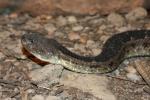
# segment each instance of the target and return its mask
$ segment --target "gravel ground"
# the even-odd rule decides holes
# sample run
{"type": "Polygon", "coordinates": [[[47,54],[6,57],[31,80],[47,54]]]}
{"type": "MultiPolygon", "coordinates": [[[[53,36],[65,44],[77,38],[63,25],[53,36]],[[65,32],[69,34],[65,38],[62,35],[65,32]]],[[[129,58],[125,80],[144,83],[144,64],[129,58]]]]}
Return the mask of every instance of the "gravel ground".
{"type": "Polygon", "coordinates": [[[16,13],[8,15],[1,15],[0,18],[0,99],[3,100],[150,100],[150,95],[143,89],[147,86],[140,75],[139,75],[134,67],[134,59],[124,61],[117,70],[107,75],[97,75],[81,74],[69,71],[65,69],[60,65],[56,65],[48,64],[37,59],[22,48],[20,40],[21,35],[25,33],[25,30],[30,30],[38,32],[50,38],[54,38],[56,39],[70,50],[78,54],[83,55],[96,55],[100,53],[103,45],[109,37],[113,35],[124,31],[138,29],[150,29],[150,21],[149,16],[146,10],[142,8],[138,8],[125,14],[112,13],[106,16],[95,15],[93,16],[73,16],[75,15],[61,16],[61,15],[56,17],[50,16],[44,16],[32,17],[27,14],[21,15],[20,16],[16,13]]]}

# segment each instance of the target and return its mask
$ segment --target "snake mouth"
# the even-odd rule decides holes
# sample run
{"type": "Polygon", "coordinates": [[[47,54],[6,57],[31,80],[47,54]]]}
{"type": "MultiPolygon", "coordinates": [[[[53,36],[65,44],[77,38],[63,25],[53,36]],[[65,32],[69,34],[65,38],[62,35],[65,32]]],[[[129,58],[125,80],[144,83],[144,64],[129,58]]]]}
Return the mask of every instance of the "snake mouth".
{"type": "Polygon", "coordinates": [[[33,55],[30,50],[28,46],[28,43],[24,40],[26,39],[22,38],[21,42],[23,46],[23,49],[33,55]]]}
{"type": "Polygon", "coordinates": [[[21,38],[21,42],[23,45],[25,47],[30,44],[28,40],[27,39],[27,34],[24,34],[21,38]]]}
{"type": "Polygon", "coordinates": [[[28,51],[26,47],[27,46],[27,42],[24,34],[21,38],[21,42],[23,46],[24,49],[28,51]]]}

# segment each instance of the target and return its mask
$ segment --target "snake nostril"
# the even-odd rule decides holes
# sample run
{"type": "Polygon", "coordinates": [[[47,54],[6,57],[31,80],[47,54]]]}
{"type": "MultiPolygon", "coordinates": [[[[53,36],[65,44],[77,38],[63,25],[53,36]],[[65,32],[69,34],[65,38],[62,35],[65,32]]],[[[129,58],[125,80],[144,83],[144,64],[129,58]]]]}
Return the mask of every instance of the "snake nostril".
{"type": "Polygon", "coordinates": [[[109,65],[112,66],[115,64],[112,62],[110,62],[109,65]]]}
{"type": "Polygon", "coordinates": [[[31,42],[29,43],[34,43],[34,40],[32,39],[28,40],[31,42]]]}
{"type": "Polygon", "coordinates": [[[24,34],[22,37],[21,35],[21,39],[23,42],[25,38],[24,34]]]}

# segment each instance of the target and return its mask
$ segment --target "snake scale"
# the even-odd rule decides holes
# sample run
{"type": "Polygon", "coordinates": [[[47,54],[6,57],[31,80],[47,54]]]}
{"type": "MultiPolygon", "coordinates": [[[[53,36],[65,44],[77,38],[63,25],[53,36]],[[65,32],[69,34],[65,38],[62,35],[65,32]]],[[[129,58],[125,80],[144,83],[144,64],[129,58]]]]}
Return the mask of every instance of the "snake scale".
{"type": "Polygon", "coordinates": [[[55,64],[59,64],[64,66],[66,68],[73,71],[83,73],[107,73],[113,71],[118,68],[118,67],[121,63],[123,61],[128,58],[135,57],[141,57],[150,56],[150,30],[131,30],[133,31],[128,31],[116,34],[109,38],[105,43],[100,54],[96,56],[81,56],[74,53],[70,51],[59,43],[54,39],[50,39],[43,36],[34,32],[30,32],[23,35],[21,39],[23,47],[33,55],[41,60],[55,64]]]}

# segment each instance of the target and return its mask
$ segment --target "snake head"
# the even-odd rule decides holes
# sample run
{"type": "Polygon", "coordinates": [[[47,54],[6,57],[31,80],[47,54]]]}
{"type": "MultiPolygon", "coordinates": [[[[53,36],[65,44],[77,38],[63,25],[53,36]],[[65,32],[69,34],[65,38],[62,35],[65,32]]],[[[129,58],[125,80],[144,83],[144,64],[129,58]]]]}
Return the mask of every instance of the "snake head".
{"type": "Polygon", "coordinates": [[[57,56],[54,56],[58,53],[56,53],[56,49],[54,45],[54,41],[55,42],[53,39],[49,39],[45,37],[40,34],[34,33],[30,34],[24,34],[21,39],[22,44],[25,49],[39,59],[47,62],[55,63],[55,60],[57,56]]]}

